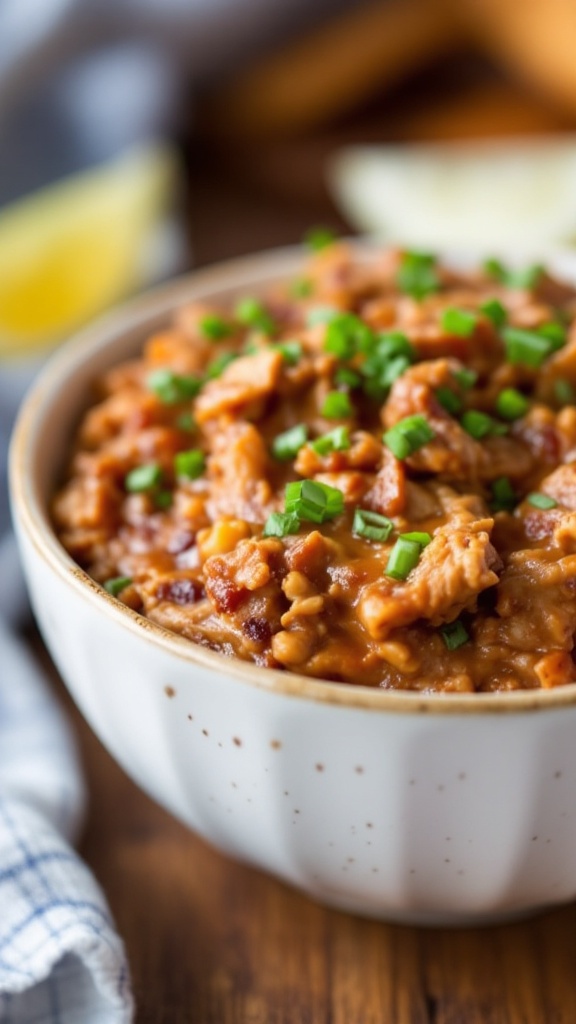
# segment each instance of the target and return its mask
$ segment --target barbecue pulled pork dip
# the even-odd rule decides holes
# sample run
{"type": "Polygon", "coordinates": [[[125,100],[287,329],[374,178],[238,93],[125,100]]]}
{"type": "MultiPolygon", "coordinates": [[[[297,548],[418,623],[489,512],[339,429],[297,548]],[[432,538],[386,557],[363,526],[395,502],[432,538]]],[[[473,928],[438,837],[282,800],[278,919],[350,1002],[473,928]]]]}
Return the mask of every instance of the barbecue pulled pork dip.
{"type": "Polygon", "coordinates": [[[389,688],[478,691],[557,686],[576,681],[573,647],[576,624],[576,314],[575,293],[535,266],[513,272],[492,259],[474,273],[456,273],[421,253],[389,253],[361,262],[338,242],[313,256],[303,276],[261,298],[242,297],[232,309],[197,304],[181,309],[167,329],[147,340],[142,356],[107,373],[98,384],[98,399],[80,425],[65,484],[54,499],[53,513],[63,545],[90,574],[120,600],[168,629],[228,655],[321,678],[389,688]]]}

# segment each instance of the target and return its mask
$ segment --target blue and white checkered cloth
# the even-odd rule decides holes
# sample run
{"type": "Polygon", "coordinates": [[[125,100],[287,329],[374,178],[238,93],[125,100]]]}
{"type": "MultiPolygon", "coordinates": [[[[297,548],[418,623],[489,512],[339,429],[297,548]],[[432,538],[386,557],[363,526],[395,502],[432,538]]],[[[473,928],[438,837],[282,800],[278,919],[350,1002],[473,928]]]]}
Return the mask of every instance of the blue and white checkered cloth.
{"type": "Polygon", "coordinates": [[[101,890],[70,844],[77,832],[84,807],[84,787],[69,727],[28,650],[18,638],[15,624],[25,601],[12,537],[0,542],[0,1024],[128,1024],[134,1016],[125,954],[101,890]]]}

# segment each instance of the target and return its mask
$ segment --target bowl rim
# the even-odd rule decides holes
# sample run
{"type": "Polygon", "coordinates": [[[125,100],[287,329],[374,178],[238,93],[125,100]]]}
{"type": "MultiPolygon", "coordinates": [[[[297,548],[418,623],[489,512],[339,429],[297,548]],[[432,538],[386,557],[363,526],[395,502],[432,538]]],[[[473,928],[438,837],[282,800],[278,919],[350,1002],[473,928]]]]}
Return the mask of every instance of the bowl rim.
{"type": "MultiPolygon", "coordinates": [[[[249,286],[254,290],[297,270],[303,256],[302,246],[290,246],[219,262],[180,276],[120,305],[75,334],[50,357],[29,390],[21,406],[11,440],[9,459],[9,479],[14,518],[49,567],[83,599],[124,629],[185,662],[231,676],[241,682],[266,691],[320,703],[388,713],[451,714],[519,713],[551,710],[576,704],[576,682],[552,689],[501,691],[481,693],[434,692],[382,689],[355,684],[328,681],[288,671],[268,668],[230,657],[193,642],[149,620],[111,596],[72,560],[56,536],[30,470],[40,435],[35,429],[36,421],[60,399],[62,385],[68,373],[115,338],[142,329],[160,316],[167,316],[181,304],[223,291],[249,286]]],[[[359,255],[380,250],[382,245],[356,239],[352,244],[359,255]]],[[[576,279],[576,253],[556,249],[557,254],[572,261],[576,279]]]]}

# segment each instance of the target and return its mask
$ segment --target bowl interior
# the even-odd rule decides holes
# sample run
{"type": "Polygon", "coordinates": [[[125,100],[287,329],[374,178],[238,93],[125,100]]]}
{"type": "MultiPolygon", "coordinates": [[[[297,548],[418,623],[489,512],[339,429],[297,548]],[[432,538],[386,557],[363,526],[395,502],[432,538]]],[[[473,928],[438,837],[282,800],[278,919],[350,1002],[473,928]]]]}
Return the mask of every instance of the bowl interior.
{"type": "MultiPolygon", "coordinates": [[[[57,539],[50,522],[49,501],[64,464],[80,415],[91,401],[94,380],[107,369],[136,354],[147,337],[166,325],[172,313],[188,302],[201,299],[226,303],[247,292],[255,293],[298,273],[303,256],[300,247],[252,256],[207,268],[162,287],[99,320],[65,345],[51,358],[26,398],[17,423],[11,447],[10,478],[13,513],[57,571],[67,576],[94,600],[100,612],[120,617],[125,625],[142,629],[142,616],[111,599],[77,567],[57,539]]],[[[490,694],[429,694],[407,691],[386,691],[358,685],[325,682],[292,673],[260,668],[204,649],[146,620],[146,633],[184,658],[206,664],[259,686],[321,701],[375,709],[440,713],[526,711],[576,703],[576,683],[548,691],[518,691],[490,694]]],[[[557,252],[545,258],[548,266],[561,277],[576,282],[576,252],[557,252]]],[[[457,266],[474,264],[478,256],[447,256],[447,261],[457,266]]],[[[356,248],[360,259],[369,259],[373,247],[367,244],[356,248]]]]}

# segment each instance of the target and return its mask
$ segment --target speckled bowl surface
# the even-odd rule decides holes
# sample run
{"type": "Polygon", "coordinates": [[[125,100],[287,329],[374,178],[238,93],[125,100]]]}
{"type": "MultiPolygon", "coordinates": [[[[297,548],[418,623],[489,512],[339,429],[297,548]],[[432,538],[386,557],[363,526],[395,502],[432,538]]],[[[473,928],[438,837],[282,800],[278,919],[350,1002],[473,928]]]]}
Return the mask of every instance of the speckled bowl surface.
{"type": "MultiPolygon", "coordinates": [[[[325,903],[370,916],[430,924],[480,923],[514,916],[575,897],[576,884],[576,684],[552,691],[483,695],[425,695],[322,682],[229,659],[169,633],[115,601],[74,564],[56,538],[49,521],[48,502],[92,381],[98,373],[136,352],[145,337],[185,301],[201,298],[226,299],[296,272],[302,254],[295,250],[269,253],[204,270],[137,301],[90,328],[53,357],[24,404],[14,436],[11,455],[11,489],[14,518],[35,613],[51,653],[74,698],[104,744],[141,787],[219,849],[277,875],[325,903]]],[[[576,281],[576,256],[560,256],[554,261],[561,272],[576,281]]]]}

